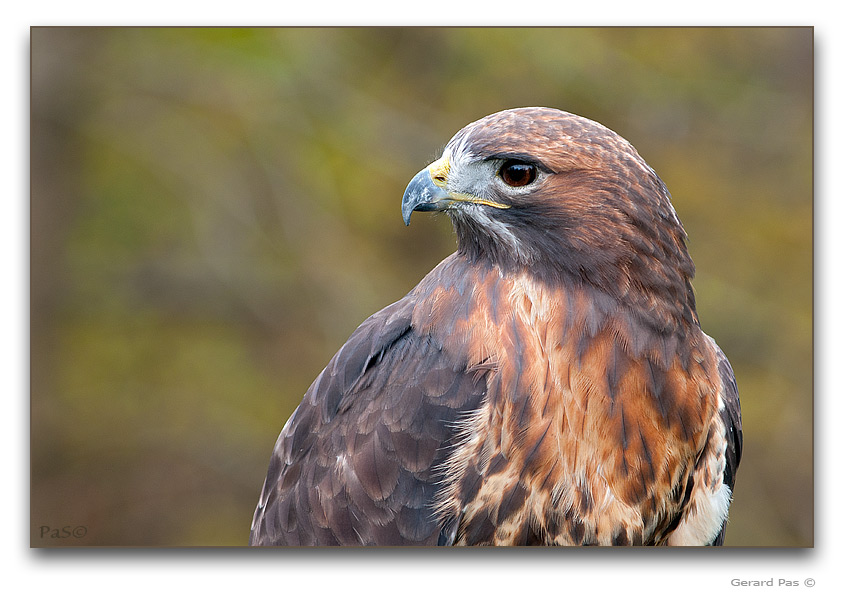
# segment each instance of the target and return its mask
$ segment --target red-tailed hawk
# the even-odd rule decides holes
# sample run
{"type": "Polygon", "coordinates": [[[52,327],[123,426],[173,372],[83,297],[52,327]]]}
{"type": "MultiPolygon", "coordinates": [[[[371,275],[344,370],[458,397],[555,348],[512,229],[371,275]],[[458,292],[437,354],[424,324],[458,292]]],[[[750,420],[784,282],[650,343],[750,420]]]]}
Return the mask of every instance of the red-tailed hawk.
{"type": "Polygon", "coordinates": [[[453,222],[459,248],[429,273],[407,296],[370,317],[357,329],[314,382],[278,437],[253,522],[250,543],[254,545],[721,545],[742,444],[739,398],[732,369],[717,344],[700,329],[691,282],[695,270],[685,245],[685,234],[663,183],[627,141],[594,121],[550,108],[522,108],[495,113],[465,127],[451,139],[440,158],[413,177],[402,199],[402,213],[407,224],[413,211],[445,211],[453,222]]]}

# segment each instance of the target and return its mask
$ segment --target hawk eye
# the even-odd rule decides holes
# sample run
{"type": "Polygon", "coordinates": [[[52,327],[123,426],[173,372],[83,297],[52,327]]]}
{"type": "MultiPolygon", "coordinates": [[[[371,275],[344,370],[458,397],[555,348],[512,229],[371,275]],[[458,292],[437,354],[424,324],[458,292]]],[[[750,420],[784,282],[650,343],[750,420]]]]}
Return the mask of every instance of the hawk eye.
{"type": "Polygon", "coordinates": [[[519,187],[528,185],[536,179],[537,172],[535,166],[531,164],[514,160],[507,160],[501,167],[499,174],[502,180],[508,185],[514,187],[519,187]]]}

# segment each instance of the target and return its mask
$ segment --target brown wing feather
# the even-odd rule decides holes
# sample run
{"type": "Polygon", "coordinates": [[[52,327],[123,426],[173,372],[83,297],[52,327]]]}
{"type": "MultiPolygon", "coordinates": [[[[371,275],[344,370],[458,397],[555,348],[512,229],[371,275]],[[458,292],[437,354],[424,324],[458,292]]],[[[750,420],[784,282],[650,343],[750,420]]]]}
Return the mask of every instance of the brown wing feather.
{"type": "Polygon", "coordinates": [[[448,454],[455,433],[454,427],[462,414],[477,407],[484,394],[486,383],[482,373],[466,373],[460,364],[444,356],[441,346],[411,328],[412,297],[408,297],[372,316],[357,329],[309,389],[302,402],[281,433],[273,453],[252,528],[250,545],[359,545],[438,544],[441,527],[431,508],[440,488],[438,469],[448,454]]]}

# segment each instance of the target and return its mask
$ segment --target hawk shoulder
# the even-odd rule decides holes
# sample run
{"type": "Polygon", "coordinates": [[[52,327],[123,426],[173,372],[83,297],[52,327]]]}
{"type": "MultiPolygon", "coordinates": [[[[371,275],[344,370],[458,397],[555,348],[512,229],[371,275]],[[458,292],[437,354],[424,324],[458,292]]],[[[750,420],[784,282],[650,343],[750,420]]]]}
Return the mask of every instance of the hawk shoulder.
{"type": "Polygon", "coordinates": [[[414,330],[410,322],[415,299],[411,295],[368,318],[352,335],[310,387],[303,400],[282,431],[275,446],[252,527],[250,543],[254,545],[357,545],[438,544],[441,528],[430,506],[440,488],[438,469],[451,447],[460,415],[477,407],[486,390],[483,372],[467,372],[464,366],[444,355],[441,345],[414,330]]]}

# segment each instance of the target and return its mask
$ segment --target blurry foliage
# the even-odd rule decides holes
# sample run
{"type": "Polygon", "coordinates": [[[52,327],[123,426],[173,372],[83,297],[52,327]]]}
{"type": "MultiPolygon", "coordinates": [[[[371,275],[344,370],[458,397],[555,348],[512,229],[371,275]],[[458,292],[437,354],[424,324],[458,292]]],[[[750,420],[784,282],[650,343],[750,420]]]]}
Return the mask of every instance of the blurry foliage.
{"type": "Polygon", "coordinates": [[[813,542],[812,412],[812,30],[805,28],[562,29],[360,28],[328,29],[38,28],[32,29],[31,252],[31,517],[33,545],[244,545],[274,439],[310,383],[362,319],[402,296],[455,246],[447,218],[417,216],[409,229],[401,223],[399,203],[405,185],[461,126],[498,109],[532,104],[558,107],[600,121],[629,139],[664,179],[687,230],[698,273],[695,282],[702,325],[728,353],[736,372],[744,410],[745,449],[726,542],[733,545],[806,546],[813,542]],[[85,538],[56,542],[40,538],[39,526],[86,525],[85,538]]]}

